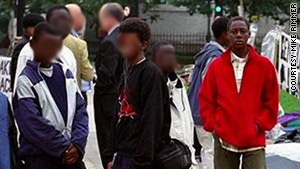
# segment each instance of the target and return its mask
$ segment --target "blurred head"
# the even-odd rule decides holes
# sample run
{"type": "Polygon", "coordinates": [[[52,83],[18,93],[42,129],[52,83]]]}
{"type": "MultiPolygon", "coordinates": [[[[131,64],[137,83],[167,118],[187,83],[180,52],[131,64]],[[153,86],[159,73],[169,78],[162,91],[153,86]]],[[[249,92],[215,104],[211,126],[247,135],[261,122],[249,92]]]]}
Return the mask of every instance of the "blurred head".
{"type": "Polygon", "coordinates": [[[28,36],[33,36],[34,32],[34,29],[36,25],[46,20],[40,15],[36,13],[31,13],[27,15],[23,18],[23,23],[24,33],[28,36]]]}
{"type": "Polygon", "coordinates": [[[123,18],[124,18],[124,14],[123,9],[121,5],[117,3],[107,3],[103,5],[99,12],[99,20],[102,30],[108,32],[114,27],[122,22],[123,18]]]}
{"type": "Polygon", "coordinates": [[[227,27],[229,35],[229,38],[231,42],[233,49],[240,49],[247,48],[247,42],[250,37],[250,33],[251,34],[249,29],[250,27],[249,23],[244,17],[236,16],[229,20],[227,27]]]}
{"type": "Polygon", "coordinates": [[[175,53],[175,49],[173,45],[169,43],[165,42],[159,42],[154,45],[152,49],[152,56],[153,60],[157,66],[161,69],[163,73],[168,74],[172,73],[176,68],[178,64],[176,58],[175,53]]]}
{"type": "Polygon", "coordinates": [[[119,33],[119,39],[120,47],[123,57],[130,60],[138,56],[141,52],[145,52],[148,47],[151,35],[151,33],[149,25],[144,21],[138,18],[129,18],[127,19],[121,23],[119,33]]]}
{"type": "Polygon", "coordinates": [[[68,8],[68,9],[71,15],[73,22],[73,28],[76,32],[81,31],[84,27],[86,23],[85,24],[86,20],[85,22],[85,17],[80,7],[76,4],[69,4],[65,6],[68,8]]]}
{"type": "Polygon", "coordinates": [[[42,22],[36,26],[34,34],[31,40],[30,41],[31,48],[33,49],[34,55],[34,59],[39,62],[43,64],[47,64],[51,63],[52,60],[55,59],[60,50],[61,50],[62,46],[63,37],[58,29],[51,25],[46,22],[42,22]]]}
{"type": "Polygon", "coordinates": [[[64,38],[68,36],[71,31],[72,27],[72,19],[68,9],[64,6],[58,5],[56,6],[52,6],[54,7],[50,8],[47,14],[46,19],[49,23],[58,29],[62,34],[64,38]]]}
{"type": "Polygon", "coordinates": [[[221,45],[228,46],[229,46],[230,42],[227,31],[227,25],[229,21],[230,20],[226,17],[220,17],[216,19],[212,24],[212,29],[214,36],[217,42],[218,41],[221,45]]]}

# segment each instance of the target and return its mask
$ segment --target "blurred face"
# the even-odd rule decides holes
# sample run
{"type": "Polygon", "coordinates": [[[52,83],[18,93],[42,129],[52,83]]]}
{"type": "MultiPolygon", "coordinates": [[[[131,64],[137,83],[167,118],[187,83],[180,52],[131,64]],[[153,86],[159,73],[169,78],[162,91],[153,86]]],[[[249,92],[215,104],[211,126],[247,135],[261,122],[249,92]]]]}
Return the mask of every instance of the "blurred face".
{"type": "Polygon", "coordinates": [[[43,33],[38,39],[30,41],[30,44],[34,52],[34,56],[36,61],[46,64],[52,63],[51,62],[52,60],[56,58],[57,55],[60,51],[62,47],[62,40],[60,36],[57,36],[46,33],[43,33]]]}
{"type": "Polygon", "coordinates": [[[112,17],[106,13],[105,12],[104,10],[106,9],[101,9],[99,13],[99,22],[101,26],[101,29],[107,32],[111,31],[110,30],[113,26],[113,17],[112,17]]]}
{"type": "Polygon", "coordinates": [[[248,48],[247,47],[247,42],[250,36],[250,32],[248,28],[246,23],[245,22],[240,20],[236,20],[231,23],[229,27],[229,37],[232,45],[234,49],[248,48]]]}
{"type": "Polygon", "coordinates": [[[64,38],[69,35],[70,32],[72,28],[72,20],[70,15],[67,11],[63,9],[58,9],[60,10],[55,10],[52,15],[50,19],[49,18],[49,23],[59,29],[63,34],[64,38]]]}
{"type": "Polygon", "coordinates": [[[173,72],[176,68],[178,64],[175,56],[175,48],[171,45],[164,45],[160,47],[159,48],[156,53],[155,59],[154,61],[159,68],[165,73],[168,74],[173,72]]]}
{"type": "Polygon", "coordinates": [[[121,51],[122,54],[124,58],[130,60],[136,58],[139,54],[147,49],[148,43],[149,42],[146,42],[142,43],[139,38],[137,34],[135,33],[119,33],[119,43],[121,51]]]}
{"type": "Polygon", "coordinates": [[[75,9],[71,9],[70,12],[72,17],[73,23],[73,28],[75,31],[79,31],[83,29],[85,24],[85,17],[80,8],[73,8],[75,9]]]}
{"type": "Polygon", "coordinates": [[[28,36],[32,37],[30,36],[33,36],[34,32],[34,27],[28,27],[29,28],[26,28],[25,32],[28,36]]]}

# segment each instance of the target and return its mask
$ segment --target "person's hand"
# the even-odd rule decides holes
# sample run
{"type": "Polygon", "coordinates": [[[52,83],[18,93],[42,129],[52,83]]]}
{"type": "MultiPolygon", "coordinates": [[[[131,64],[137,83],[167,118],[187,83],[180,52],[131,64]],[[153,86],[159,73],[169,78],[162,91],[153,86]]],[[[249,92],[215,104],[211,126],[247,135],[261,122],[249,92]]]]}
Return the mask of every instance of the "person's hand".
{"type": "Polygon", "coordinates": [[[72,143],[66,152],[64,160],[67,165],[71,165],[75,163],[79,158],[79,152],[77,148],[72,143]]]}
{"type": "Polygon", "coordinates": [[[111,162],[110,161],[107,165],[107,169],[113,169],[113,163],[111,162]]]}

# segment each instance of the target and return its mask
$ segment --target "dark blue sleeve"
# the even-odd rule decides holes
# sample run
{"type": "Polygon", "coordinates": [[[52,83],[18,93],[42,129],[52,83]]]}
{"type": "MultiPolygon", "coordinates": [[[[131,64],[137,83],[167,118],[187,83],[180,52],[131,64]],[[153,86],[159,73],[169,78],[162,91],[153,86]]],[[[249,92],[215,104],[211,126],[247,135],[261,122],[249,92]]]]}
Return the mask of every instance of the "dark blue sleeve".
{"type": "Polygon", "coordinates": [[[47,120],[41,116],[40,108],[35,99],[29,97],[27,98],[23,98],[19,99],[14,107],[15,115],[18,126],[24,138],[30,142],[33,145],[50,155],[59,158],[61,158],[68,147],[70,146],[71,142],[62,135],[59,131],[55,129],[55,127],[49,124],[48,120],[47,120]]]}
{"type": "Polygon", "coordinates": [[[84,155],[86,143],[87,143],[87,139],[89,131],[88,124],[88,114],[86,108],[86,103],[79,93],[77,93],[76,96],[76,111],[75,116],[73,122],[71,137],[71,142],[78,148],[81,153],[82,157],[84,155]]]}

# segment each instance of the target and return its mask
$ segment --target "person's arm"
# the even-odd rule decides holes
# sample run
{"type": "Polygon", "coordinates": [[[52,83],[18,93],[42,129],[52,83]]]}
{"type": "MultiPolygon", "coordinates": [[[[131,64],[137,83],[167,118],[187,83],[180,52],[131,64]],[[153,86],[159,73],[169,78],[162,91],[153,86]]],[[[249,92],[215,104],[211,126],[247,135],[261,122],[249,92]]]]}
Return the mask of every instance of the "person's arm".
{"type": "Polygon", "coordinates": [[[15,71],[14,88],[12,89],[13,91],[13,95],[16,91],[16,87],[19,75],[21,74],[26,65],[28,60],[33,60],[33,56],[30,50],[30,47],[25,45],[23,49],[21,50],[17,63],[16,71],[15,71]]]}
{"type": "Polygon", "coordinates": [[[210,68],[207,73],[202,84],[202,86],[199,93],[200,107],[201,116],[203,120],[203,126],[206,131],[213,132],[215,125],[215,112],[217,108],[217,87],[214,74],[213,65],[211,65],[210,68]]]}
{"type": "Polygon", "coordinates": [[[258,126],[258,128],[262,131],[268,131],[270,130],[276,125],[278,117],[279,107],[279,83],[277,78],[277,74],[275,68],[271,62],[269,62],[269,66],[267,66],[268,70],[267,68],[268,73],[266,75],[264,86],[264,92],[263,90],[262,100],[263,106],[261,114],[257,117],[255,118],[255,122],[258,126]]]}
{"type": "MultiPolygon", "coordinates": [[[[109,135],[109,139],[107,149],[103,151],[103,159],[108,162],[112,162],[115,151],[115,146],[114,148],[115,142],[115,137],[116,127],[118,123],[119,118],[117,110],[115,113],[114,111],[113,117],[112,124],[111,122],[111,127],[109,135]]],[[[106,163],[105,165],[107,165],[106,163]]]]}
{"type": "Polygon", "coordinates": [[[140,89],[141,107],[142,111],[140,115],[140,130],[139,128],[140,133],[139,137],[133,157],[133,169],[145,169],[149,167],[153,162],[156,148],[159,143],[161,134],[163,128],[164,110],[164,104],[165,100],[170,98],[164,98],[164,93],[162,85],[166,85],[163,79],[162,75],[152,72],[148,72],[146,77],[142,77],[141,91],[140,89]]]}
{"type": "Polygon", "coordinates": [[[82,53],[80,59],[81,69],[80,75],[81,79],[85,80],[86,81],[92,81],[94,77],[94,70],[88,59],[88,51],[86,42],[83,42],[82,45],[82,49],[80,50],[82,53]]]}
{"type": "Polygon", "coordinates": [[[60,131],[56,130],[55,127],[50,124],[48,120],[41,116],[41,109],[35,96],[31,88],[31,83],[29,79],[24,76],[20,76],[17,83],[16,94],[14,97],[14,107],[15,117],[20,131],[25,139],[33,145],[48,154],[57,158],[62,158],[65,152],[68,148],[70,146],[71,142],[62,135],[60,131]]]}
{"type": "Polygon", "coordinates": [[[80,157],[84,157],[83,156],[85,152],[85,148],[89,131],[88,124],[88,114],[86,108],[86,103],[80,94],[77,91],[76,98],[76,110],[72,126],[71,139],[72,144],[74,144],[78,149],[80,153],[80,157]]]}
{"type": "Polygon", "coordinates": [[[103,42],[99,51],[100,52],[98,57],[97,60],[101,60],[100,63],[99,61],[97,66],[96,64],[98,82],[97,85],[98,86],[104,91],[108,90],[112,85],[115,85],[115,74],[118,64],[118,52],[114,45],[111,41],[107,40],[103,42]]]}
{"type": "Polygon", "coordinates": [[[202,79],[202,82],[204,80],[205,76],[207,73],[211,64],[216,58],[222,54],[223,53],[216,52],[212,54],[211,55],[208,59],[203,70],[201,75],[202,79]]]}

